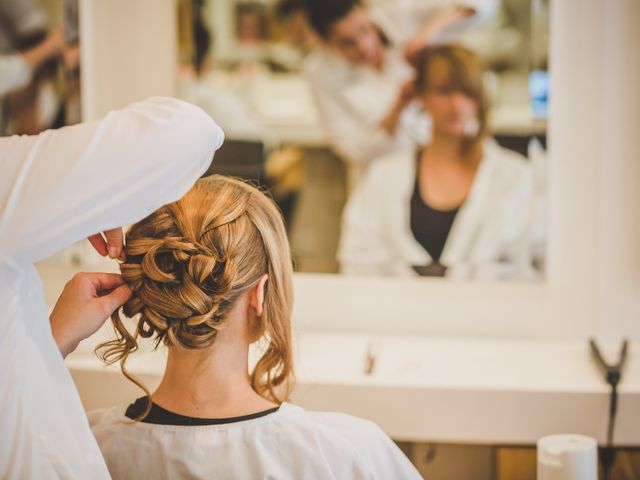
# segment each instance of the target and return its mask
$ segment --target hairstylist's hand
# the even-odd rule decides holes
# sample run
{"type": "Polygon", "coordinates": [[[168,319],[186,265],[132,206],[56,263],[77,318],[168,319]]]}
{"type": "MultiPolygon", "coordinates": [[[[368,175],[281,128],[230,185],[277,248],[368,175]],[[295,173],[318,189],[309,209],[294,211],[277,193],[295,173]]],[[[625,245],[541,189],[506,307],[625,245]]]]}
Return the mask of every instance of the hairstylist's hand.
{"type": "Polygon", "coordinates": [[[396,99],[391,108],[383,118],[380,123],[380,127],[386,131],[390,135],[394,135],[398,126],[402,112],[415,96],[414,84],[415,80],[412,78],[404,82],[397,95],[396,99]]]}
{"type": "Polygon", "coordinates": [[[80,61],[80,48],[79,44],[77,44],[72,46],[66,47],[63,52],[63,63],[66,70],[71,71],[78,69],[80,61]]]}
{"type": "Polygon", "coordinates": [[[64,47],[64,33],[62,27],[59,26],[52,29],[44,40],[34,47],[21,53],[24,60],[33,72],[44,62],[61,54],[64,47]]]}
{"type": "Polygon", "coordinates": [[[102,233],[97,233],[87,238],[98,253],[103,256],[108,256],[113,259],[125,260],[124,247],[124,234],[122,228],[119,227],[114,229],[108,230],[102,233]]]}
{"type": "Polygon", "coordinates": [[[455,26],[477,13],[475,9],[471,7],[460,5],[453,5],[438,9],[427,21],[418,34],[416,35],[407,42],[404,49],[404,55],[406,60],[415,66],[417,60],[421,51],[433,43],[443,31],[455,26]]]}
{"type": "Polygon", "coordinates": [[[401,87],[398,94],[398,102],[404,106],[408,104],[414,99],[416,95],[415,84],[415,79],[416,78],[412,77],[405,81],[401,87]]]}
{"type": "Polygon", "coordinates": [[[120,275],[105,273],[78,273],[66,284],[50,317],[52,333],[60,351],[64,357],[76,349],[80,341],[90,336],[99,329],[110,315],[130,298],[131,290],[123,281],[120,275]]]}

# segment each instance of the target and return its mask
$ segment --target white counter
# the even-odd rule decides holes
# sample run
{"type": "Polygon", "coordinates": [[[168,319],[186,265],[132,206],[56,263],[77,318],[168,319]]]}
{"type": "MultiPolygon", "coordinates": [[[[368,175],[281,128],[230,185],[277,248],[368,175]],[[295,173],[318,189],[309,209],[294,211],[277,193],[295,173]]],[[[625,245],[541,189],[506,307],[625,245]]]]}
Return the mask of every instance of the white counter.
{"type": "MultiPolygon", "coordinates": [[[[580,433],[605,441],[608,408],[608,389],[591,359],[586,341],[544,341],[391,337],[369,337],[379,350],[376,370],[369,376],[362,373],[367,341],[365,336],[305,334],[299,340],[299,384],[296,397],[305,407],[315,409],[335,409],[374,419],[394,438],[400,439],[457,443],[534,444],[541,436],[563,432],[580,433]]],[[[640,357],[634,354],[640,347],[637,343],[630,346],[631,355],[620,390],[619,410],[616,428],[616,442],[628,445],[640,445],[640,357]]]]}
{"type": "MultiPolygon", "coordinates": [[[[296,361],[297,385],[292,400],[309,409],[342,411],[374,420],[392,437],[399,440],[489,444],[533,444],[544,435],[569,432],[588,435],[604,441],[607,422],[608,389],[590,356],[586,340],[501,340],[415,336],[395,336],[301,331],[296,334],[296,361]],[[372,346],[377,355],[373,373],[365,374],[367,350],[372,346]]],[[[117,366],[104,368],[92,353],[93,346],[111,334],[108,326],[83,344],[67,360],[86,408],[90,409],[131,401],[142,393],[122,377],[117,366]]],[[[640,445],[640,355],[640,342],[631,343],[628,363],[620,389],[620,397],[615,440],[619,445],[640,445]]],[[[164,351],[135,353],[130,360],[129,369],[153,389],[159,381],[164,365],[164,351]]],[[[40,269],[49,302],[53,301],[66,279],[73,273],[72,269],[41,264],[40,269]]],[[[608,344],[605,352],[615,358],[617,345],[608,344]]]]}

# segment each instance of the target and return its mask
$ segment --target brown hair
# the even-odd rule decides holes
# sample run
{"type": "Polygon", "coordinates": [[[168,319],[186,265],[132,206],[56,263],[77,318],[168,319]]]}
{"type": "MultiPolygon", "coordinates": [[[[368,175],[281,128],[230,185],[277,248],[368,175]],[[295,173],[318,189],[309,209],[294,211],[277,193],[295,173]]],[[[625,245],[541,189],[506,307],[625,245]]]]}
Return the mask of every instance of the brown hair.
{"type": "Polygon", "coordinates": [[[356,8],[365,6],[364,0],[305,0],[301,3],[306,6],[306,13],[310,24],[315,31],[320,37],[325,39],[329,37],[335,24],[347,16],[356,8]]]}
{"type": "Polygon", "coordinates": [[[478,108],[478,131],[464,143],[464,153],[471,155],[479,149],[488,132],[488,120],[489,102],[483,84],[484,69],[478,58],[470,49],[457,45],[440,45],[432,47],[425,48],[415,61],[416,72],[415,87],[419,94],[426,91],[431,87],[430,83],[434,72],[443,68],[446,73],[448,86],[454,90],[460,91],[474,100],[478,108]]]}
{"type": "MultiPolygon", "coordinates": [[[[181,200],[162,207],[131,227],[127,235],[126,260],[120,267],[124,281],[132,288],[133,296],[123,305],[122,314],[137,321],[133,334],[125,327],[120,310],[111,316],[117,338],[97,346],[96,352],[108,365],[119,361],[124,375],[150,395],[148,389],[125,369],[128,355],[138,349],[137,337],[153,338],[156,345],[179,346],[186,349],[200,349],[210,347],[238,297],[257,282],[264,274],[268,275],[263,312],[255,328],[255,338],[264,338],[266,349],[251,373],[251,383],[254,390],[264,398],[279,403],[288,398],[292,374],[291,329],[290,320],[293,300],[291,255],[281,215],[273,201],[253,186],[239,180],[215,175],[200,180],[181,200]]],[[[144,418],[152,406],[149,400],[146,412],[139,418],[144,418]]]]}

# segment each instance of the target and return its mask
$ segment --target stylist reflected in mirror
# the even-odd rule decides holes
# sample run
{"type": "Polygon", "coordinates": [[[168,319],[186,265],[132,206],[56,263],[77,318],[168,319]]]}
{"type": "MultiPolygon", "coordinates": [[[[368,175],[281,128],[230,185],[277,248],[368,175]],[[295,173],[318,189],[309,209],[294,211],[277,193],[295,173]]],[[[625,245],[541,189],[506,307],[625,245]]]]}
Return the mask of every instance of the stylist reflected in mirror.
{"type": "Polygon", "coordinates": [[[306,0],[308,21],[320,39],[322,46],[306,60],[305,71],[316,99],[319,112],[328,133],[330,144],[347,164],[349,183],[353,187],[372,161],[381,156],[400,149],[412,148],[417,143],[424,143],[428,119],[417,103],[412,104],[411,85],[414,76],[409,62],[424,47],[449,38],[454,31],[465,30],[479,18],[487,17],[486,13],[492,11],[494,2],[477,2],[471,6],[440,7],[433,2],[381,2],[372,8],[360,0],[306,0]]]}

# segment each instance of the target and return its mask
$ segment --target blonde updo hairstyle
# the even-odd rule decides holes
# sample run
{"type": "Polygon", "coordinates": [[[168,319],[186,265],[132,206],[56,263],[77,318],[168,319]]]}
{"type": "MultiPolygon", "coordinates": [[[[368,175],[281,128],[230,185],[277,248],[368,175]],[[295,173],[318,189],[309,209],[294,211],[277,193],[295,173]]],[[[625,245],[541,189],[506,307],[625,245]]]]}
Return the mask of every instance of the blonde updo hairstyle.
{"type": "MultiPolygon", "coordinates": [[[[102,344],[95,350],[108,365],[119,361],[124,375],[145,391],[150,400],[148,388],[126,370],[126,361],[130,353],[138,350],[138,337],[154,339],[156,348],[160,344],[187,349],[204,349],[212,346],[239,296],[257,283],[264,274],[269,275],[265,290],[263,313],[252,327],[253,340],[264,339],[264,351],[250,375],[252,388],[265,399],[281,404],[288,396],[292,374],[291,331],[290,320],[293,300],[291,255],[281,215],[273,201],[253,186],[239,180],[215,175],[200,180],[181,200],[162,207],[131,227],[127,235],[126,260],[120,267],[124,281],[132,288],[133,296],[111,318],[117,338],[102,344]],[[125,325],[124,316],[135,320],[135,328],[132,333],[125,325]]],[[[152,408],[149,400],[146,412],[139,418],[144,418],[152,408]]]]}

